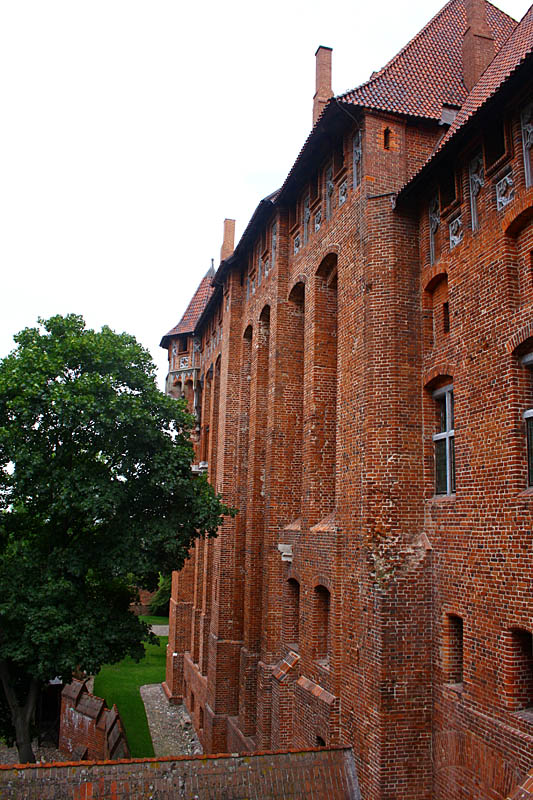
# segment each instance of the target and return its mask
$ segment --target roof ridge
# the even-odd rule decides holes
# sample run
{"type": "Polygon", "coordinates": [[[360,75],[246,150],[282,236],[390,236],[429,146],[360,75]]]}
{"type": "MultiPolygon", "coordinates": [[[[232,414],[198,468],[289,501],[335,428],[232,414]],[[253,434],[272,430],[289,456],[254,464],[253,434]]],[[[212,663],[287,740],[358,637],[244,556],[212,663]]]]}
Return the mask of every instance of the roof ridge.
{"type": "MultiPolygon", "coordinates": [[[[370,87],[376,82],[380,80],[386,80],[389,76],[387,75],[403,56],[408,51],[416,45],[428,31],[444,14],[448,13],[451,7],[460,6],[464,7],[466,0],[449,0],[396,54],[381,68],[371,76],[368,80],[349,90],[339,95],[334,98],[340,101],[351,96],[355,93],[370,87]]],[[[496,6],[488,0],[484,0],[485,6],[489,6],[513,23],[517,24],[517,20],[496,6]]],[[[497,45],[496,38],[494,43],[497,45]]],[[[508,34],[511,35],[512,31],[508,34]]]]}
{"type": "Polygon", "coordinates": [[[449,0],[413,37],[381,68],[366,81],[348,92],[343,93],[338,99],[368,85],[379,78],[383,77],[386,71],[390,70],[392,67],[407,50],[415,44],[432,24],[453,4],[464,2],[464,0],[449,0]]]}
{"type": "Polygon", "coordinates": [[[531,5],[520,21],[508,35],[466,97],[453,123],[436,145],[433,151],[421,166],[400,189],[398,193],[403,193],[408,187],[418,180],[421,174],[448,145],[471,119],[480,112],[509,79],[524,63],[533,53],[533,5],[531,5]],[[518,39],[518,42],[513,45],[516,55],[510,63],[505,63],[512,41],[518,39]],[[531,29],[530,38],[521,45],[520,38],[527,29],[527,25],[531,29]]]}

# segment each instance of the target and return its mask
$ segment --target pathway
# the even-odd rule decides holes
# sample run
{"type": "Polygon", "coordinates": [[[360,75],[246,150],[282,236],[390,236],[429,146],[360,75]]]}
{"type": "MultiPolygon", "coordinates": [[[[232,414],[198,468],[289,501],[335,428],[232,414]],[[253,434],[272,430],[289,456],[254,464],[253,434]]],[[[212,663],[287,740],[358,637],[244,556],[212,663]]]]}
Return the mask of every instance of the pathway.
{"type": "Polygon", "coordinates": [[[140,691],[144,703],[154,750],[155,757],[198,754],[203,752],[187,711],[184,705],[173,705],[169,703],[160,683],[141,686],[140,691]]]}

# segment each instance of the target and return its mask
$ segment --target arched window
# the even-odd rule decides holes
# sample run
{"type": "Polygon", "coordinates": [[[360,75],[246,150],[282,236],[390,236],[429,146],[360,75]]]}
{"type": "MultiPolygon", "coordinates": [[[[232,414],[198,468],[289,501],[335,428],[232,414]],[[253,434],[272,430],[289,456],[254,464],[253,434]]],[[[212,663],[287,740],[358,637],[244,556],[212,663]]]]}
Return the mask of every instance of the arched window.
{"type": "Polygon", "coordinates": [[[383,133],[383,147],[386,151],[390,149],[391,137],[391,131],[389,127],[386,127],[383,133]]]}

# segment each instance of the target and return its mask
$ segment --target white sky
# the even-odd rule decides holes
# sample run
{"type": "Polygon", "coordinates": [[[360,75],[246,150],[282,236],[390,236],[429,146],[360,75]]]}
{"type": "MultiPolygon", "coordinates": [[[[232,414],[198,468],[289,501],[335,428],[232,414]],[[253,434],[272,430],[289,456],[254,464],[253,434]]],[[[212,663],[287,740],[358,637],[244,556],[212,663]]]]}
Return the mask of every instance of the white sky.
{"type": "MultiPolygon", "coordinates": [[[[442,0],[359,2],[343,0],[270,0],[265,4],[232,0],[197,3],[161,0],[0,0],[0,358],[13,348],[12,334],[54,313],[80,312],[92,328],[105,324],[134,334],[152,353],[160,369],[160,385],[166,373],[166,355],[158,346],[161,336],[177,323],[212,257],[218,267],[224,216],[237,219],[237,242],[259,200],[280,186],[310,130],[316,47],[321,44],[333,47],[333,90],[337,94],[360,84],[399,50],[444,4],[442,0]]],[[[498,0],[497,5],[519,20],[526,11],[530,0],[498,0]]]]}

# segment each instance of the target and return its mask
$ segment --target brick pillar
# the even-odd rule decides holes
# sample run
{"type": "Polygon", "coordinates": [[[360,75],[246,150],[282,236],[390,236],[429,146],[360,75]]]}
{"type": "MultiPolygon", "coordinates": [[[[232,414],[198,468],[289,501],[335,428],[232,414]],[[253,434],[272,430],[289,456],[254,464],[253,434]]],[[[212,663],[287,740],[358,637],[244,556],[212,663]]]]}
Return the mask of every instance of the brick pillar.
{"type": "Polygon", "coordinates": [[[169,636],[167,648],[165,691],[171,702],[181,703],[183,699],[184,689],[183,664],[185,652],[190,651],[191,641],[191,628],[194,567],[193,560],[190,558],[179,573],[173,571],[171,598],[169,608],[169,636]]]}
{"type": "Polygon", "coordinates": [[[257,666],[259,658],[261,631],[263,564],[264,508],[264,494],[267,414],[267,394],[269,383],[270,310],[264,313],[254,334],[252,353],[252,372],[250,406],[252,410],[250,417],[248,472],[248,495],[249,501],[246,525],[244,610],[244,644],[240,659],[241,671],[239,702],[239,722],[242,733],[246,736],[254,736],[256,726],[257,678],[257,666]]]}

